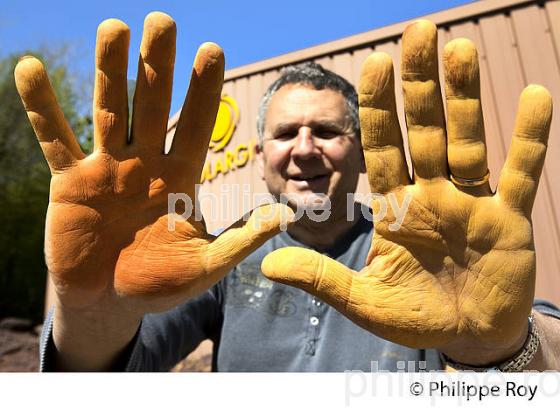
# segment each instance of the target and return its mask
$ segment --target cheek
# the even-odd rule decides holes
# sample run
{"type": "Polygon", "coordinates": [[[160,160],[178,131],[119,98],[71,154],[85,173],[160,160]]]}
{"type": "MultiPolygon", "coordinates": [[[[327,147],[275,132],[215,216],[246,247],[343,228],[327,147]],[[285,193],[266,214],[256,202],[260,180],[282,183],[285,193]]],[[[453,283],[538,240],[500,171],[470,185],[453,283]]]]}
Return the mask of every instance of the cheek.
{"type": "Polygon", "coordinates": [[[348,168],[359,167],[360,161],[360,156],[357,147],[352,143],[347,141],[331,140],[324,147],[323,152],[325,156],[332,164],[335,169],[342,171],[348,168]]]}
{"type": "Polygon", "coordinates": [[[268,146],[264,153],[266,159],[265,164],[265,173],[280,173],[287,165],[289,161],[290,155],[289,148],[276,143],[271,141],[268,146]]]}

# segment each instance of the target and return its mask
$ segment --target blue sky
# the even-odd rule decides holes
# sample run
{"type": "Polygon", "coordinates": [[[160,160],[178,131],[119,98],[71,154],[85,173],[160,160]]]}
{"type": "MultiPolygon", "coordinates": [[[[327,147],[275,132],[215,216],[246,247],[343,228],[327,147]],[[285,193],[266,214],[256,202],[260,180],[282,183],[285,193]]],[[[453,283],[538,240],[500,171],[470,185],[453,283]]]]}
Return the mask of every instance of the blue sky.
{"type": "Polygon", "coordinates": [[[107,18],[119,18],[128,24],[131,29],[131,42],[129,78],[135,78],[137,58],[144,16],[151,11],[157,10],[166,12],[177,21],[178,32],[172,113],[176,112],[182,104],[188,85],[190,69],[198,45],[206,41],[213,41],[221,45],[225,52],[227,68],[232,68],[394,23],[471,2],[467,0],[358,0],[336,1],[326,0],[236,1],[210,0],[206,1],[176,0],[123,0],[25,1],[1,0],[0,29],[0,56],[41,47],[60,48],[64,43],[69,49],[68,60],[71,70],[84,79],[92,79],[97,24],[107,18]]]}

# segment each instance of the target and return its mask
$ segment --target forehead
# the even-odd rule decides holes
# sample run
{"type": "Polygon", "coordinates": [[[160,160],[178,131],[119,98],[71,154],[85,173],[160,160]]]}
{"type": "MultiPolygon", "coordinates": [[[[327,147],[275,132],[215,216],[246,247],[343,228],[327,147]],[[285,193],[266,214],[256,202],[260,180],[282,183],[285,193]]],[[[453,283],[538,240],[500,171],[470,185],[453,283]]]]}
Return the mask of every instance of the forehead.
{"type": "Polygon", "coordinates": [[[342,94],[336,91],[330,89],[316,90],[310,86],[299,84],[290,84],[282,87],[273,95],[270,101],[266,117],[266,123],[265,127],[273,126],[278,123],[293,122],[304,124],[311,122],[330,121],[338,121],[343,122],[347,121],[348,111],[345,100],[342,94]]]}

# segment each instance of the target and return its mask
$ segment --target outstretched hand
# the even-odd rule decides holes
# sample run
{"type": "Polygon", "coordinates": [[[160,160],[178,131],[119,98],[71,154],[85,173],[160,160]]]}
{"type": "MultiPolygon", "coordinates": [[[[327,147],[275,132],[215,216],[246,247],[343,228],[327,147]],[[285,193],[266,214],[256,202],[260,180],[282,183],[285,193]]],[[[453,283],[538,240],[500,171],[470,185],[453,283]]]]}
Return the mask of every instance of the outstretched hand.
{"type": "Polygon", "coordinates": [[[185,193],[195,202],[195,185],[199,181],[219,103],[223,80],[224,60],[222,51],[217,45],[208,43],[201,46],[195,58],[189,89],[170,153],[163,153],[171,98],[176,30],[174,20],[162,13],[152,13],[146,17],[141,47],[130,137],[128,131],[127,76],[129,29],[124,23],[113,19],[102,22],[97,34],[95,84],[93,107],[94,135],[94,151],[88,157],[82,152],[58,105],[44,68],[36,58],[28,57],[21,60],[15,70],[17,87],[52,173],[50,200],[47,216],[45,246],[47,266],[53,279],[59,302],[65,307],[80,311],[94,310],[99,307],[129,312],[133,317],[141,317],[144,313],[165,310],[214,284],[231,268],[278,231],[282,218],[292,213],[285,207],[277,206],[258,208],[247,222],[239,222],[216,238],[207,233],[203,222],[191,217],[182,219],[168,208],[168,193],[185,193]]]}
{"type": "Polygon", "coordinates": [[[533,301],[536,266],[531,220],[531,211],[544,161],[552,112],[552,99],[544,87],[530,85],[521,94],[512,143],[495,194],[488,184],[485,138],[480,98],[479,73],[476,49],[470,41],[463,39],[454,40],[445,47],[444,56],[447,120],[446,126],[438,74],[436,26],[426,21],[419,21],[406,28],[402,43],[402,79],[410,152],[414,171],[413,180],[409,177],[396,109],[392,59],[384,53],[374,53],[364,62],[359,91],[362,140],[371,192],[395,196],[400,204],[408,197],[410,203],[401,228],[395,231],[390,229],[396,218],[391,212],[374,226],[375,231],[367,265],[362,271],[356,272],[317,252],[294,248],[283,248],[267,256],[262,267],[264,274],[271,279],[299,287],[322,298],[359,325],[386,339],[415,348],[438,348],[456,360],[476,365],[499,361],[511,356],[520,348],[527,334],[527,321],[533,301]]]}

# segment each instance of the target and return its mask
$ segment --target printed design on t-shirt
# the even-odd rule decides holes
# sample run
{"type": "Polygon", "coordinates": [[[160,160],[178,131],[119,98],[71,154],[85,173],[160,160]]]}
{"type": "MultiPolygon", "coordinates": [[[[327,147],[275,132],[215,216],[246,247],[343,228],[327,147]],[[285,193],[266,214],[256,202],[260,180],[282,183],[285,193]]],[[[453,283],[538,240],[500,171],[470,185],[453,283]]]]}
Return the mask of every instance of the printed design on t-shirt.
{"type": "Polygon", "coordinates": [[[269,315],[280,317],[288,317],[294,315],[297,309],[293,301],[295,294],[291,291],[283,287],[280,288],[261,274],[260,265],[245,262],[237,266],[233,274],[228,277],[228,285],[226,303],[232,306],[250,308],[269,315]]]}

